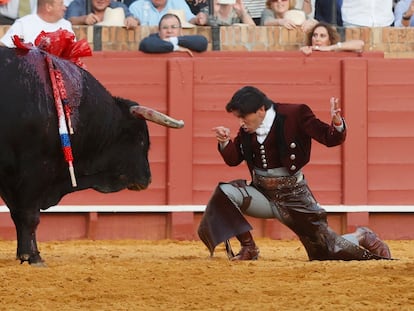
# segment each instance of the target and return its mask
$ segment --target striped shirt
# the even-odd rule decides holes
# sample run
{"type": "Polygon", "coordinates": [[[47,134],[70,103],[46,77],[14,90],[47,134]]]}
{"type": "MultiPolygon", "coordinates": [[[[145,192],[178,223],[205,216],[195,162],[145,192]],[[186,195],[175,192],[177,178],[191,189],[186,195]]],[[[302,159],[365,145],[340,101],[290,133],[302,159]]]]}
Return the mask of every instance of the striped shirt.
{"type": "Polygon", "coordinates": [[[266,1],[267,0],[244,0],[243,2],[247,10],[252,18],[260,18],[263,11],[265,7],[266,1]]]}

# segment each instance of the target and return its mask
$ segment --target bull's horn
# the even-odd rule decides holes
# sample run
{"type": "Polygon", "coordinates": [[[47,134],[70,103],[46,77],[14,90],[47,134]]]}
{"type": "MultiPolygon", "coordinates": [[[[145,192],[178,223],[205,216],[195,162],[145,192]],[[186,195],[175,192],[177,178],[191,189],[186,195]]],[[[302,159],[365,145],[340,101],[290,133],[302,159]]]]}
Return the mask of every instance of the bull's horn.
{"type": "Polygon", "coordinates": [[[143,106],[134,106],[130,108],[130,112],[135,116],[141,117],[149,121],[151,121],[158,124],[172,128],[181,128],[185,125],[183,120],[177,120],[170,117],[160,112],[150,108],[143,106]]]}

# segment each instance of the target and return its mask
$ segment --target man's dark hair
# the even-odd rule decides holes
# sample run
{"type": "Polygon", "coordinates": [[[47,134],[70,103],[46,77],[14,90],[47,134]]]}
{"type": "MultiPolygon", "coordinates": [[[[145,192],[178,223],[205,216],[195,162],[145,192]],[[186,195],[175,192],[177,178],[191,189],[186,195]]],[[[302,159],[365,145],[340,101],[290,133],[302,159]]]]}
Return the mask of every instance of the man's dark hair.
{"type": "Polygon", "coordinates": [[[233,96],[230,101],[226,106],[226,111],[231,112],[236,111],[241,118],[251,113],[255,113],[258,109],[259,110],[263,105],[267,111],[272,105],[272,100],[268,99],[266,95],[258,89],[252,86],[245,86],[237,91],[233,96]]]}

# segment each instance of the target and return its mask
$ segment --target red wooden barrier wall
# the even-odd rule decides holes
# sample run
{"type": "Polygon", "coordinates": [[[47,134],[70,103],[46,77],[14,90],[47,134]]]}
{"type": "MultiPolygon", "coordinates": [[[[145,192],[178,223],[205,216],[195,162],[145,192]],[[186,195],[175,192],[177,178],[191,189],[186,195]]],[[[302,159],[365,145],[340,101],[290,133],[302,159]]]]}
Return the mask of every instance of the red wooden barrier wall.
{"type": "MultiPolygon", "coordinates": [[[[169,130],[153,124],[149,125],[151,138],[150,161],[154,181],[147,190],[140,192],[125,191],[105,195],[89,190],[67,195],[60,205],[205,205],[218,182],[238,178],[248,178],[246,167],[230,168],[225,166],[216,150],[216,142],[211,132],[212,126],[227,125],[236,133],[238,125],[235,119],[224,111],[224,106],[236,90],[245,85],[254,85],[261,89],[272,99],[280,102],[307,103],[322,120],[329,122],[329,97],[340,96],[349,132],[347,139],[343,146],[329,149],[314,142],[311,163],[303,170],[316,197],[324,205],[414,205],[414,180],[409,177],[414,163],[411,156],[414,140],[413,70],[414,60],[383,59],[382,54],[322,53],[306,57],[297,52],[209,52],[190,57],[186,54],[148,55],[138,52],[115,53],[106,51],[84,60],[90,72],[115,95],[131,99],[186,121],[183,130],[169,130]]],[[[170,238],[189,239],[196,238],[196,230],[201,214],[190,212],[168,213],[64,213],[44,213],[39,228],[39,239],[98,238],[134,238],[155,239],[170,238]]],[[[355,213],[330,213],[330,225],[337,231],[344,232],[358,225],[369,225],[388,239],[414,238],[414,230],[411,225],[414,216],[410,213],[386,212],[371,213],[364,211],[355,213]]],[[[291,238],[294,234],[273,220],[249,219],[255,228],[255,235],[277,238],[291,238]]],[[[7,213],[0,213],[0,238],[14,238],[14,229],[7,213]]]]}

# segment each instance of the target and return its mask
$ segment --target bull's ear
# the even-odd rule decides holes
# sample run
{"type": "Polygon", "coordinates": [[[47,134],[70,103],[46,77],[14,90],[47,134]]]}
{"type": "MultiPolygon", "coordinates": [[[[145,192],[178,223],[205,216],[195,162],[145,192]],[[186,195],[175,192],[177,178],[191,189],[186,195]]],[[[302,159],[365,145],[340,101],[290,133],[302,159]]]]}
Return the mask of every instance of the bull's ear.
{"type": "Polygon", "coordinates": [[[172,128],[180,128],[184,127],[184,121],[182,120],[177,120],[171,117],[153,109],[144,106],[140,106],[136,105],[136,106],[131,106],[130,111],[133,116],[143,118],[147,120],[161,125],[164,126],[172,128]]]}

